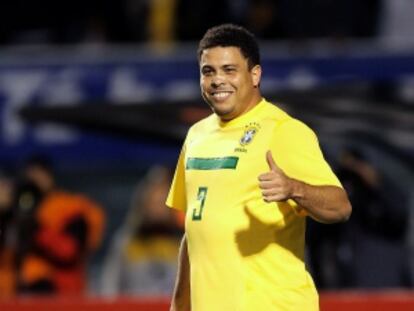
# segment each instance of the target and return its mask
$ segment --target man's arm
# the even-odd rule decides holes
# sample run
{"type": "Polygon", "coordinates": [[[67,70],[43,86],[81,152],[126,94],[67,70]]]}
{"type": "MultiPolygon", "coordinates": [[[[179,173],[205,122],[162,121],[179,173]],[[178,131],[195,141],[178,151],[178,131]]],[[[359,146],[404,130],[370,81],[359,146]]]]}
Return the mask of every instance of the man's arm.
{"type": "Polygon", "coordinates": [[[262,190],[263,199],[267,202],[276,202],[285,201],[291,199],[295,201],[300,207],[304,208],[309,215],[316,220],[323,223],[333,223],[346,221],[350,216],[352,208],[346,193],[342,188],[335,186],[313,186],[287,176],[276,164],[273,159],[270,150],[266,155],[266,159],[269,165],[270,171],[259,176],[259,185],[262,190]]]}
{"type": "Polygon", "coordinates": [[[190,265],[188,256],[187,243],[186,237],[184,234],[181,244],[179,253],[178,264],[178,269],[176,281],[171,304],[170,311],[191,311],[190,288],[190,265]]]}

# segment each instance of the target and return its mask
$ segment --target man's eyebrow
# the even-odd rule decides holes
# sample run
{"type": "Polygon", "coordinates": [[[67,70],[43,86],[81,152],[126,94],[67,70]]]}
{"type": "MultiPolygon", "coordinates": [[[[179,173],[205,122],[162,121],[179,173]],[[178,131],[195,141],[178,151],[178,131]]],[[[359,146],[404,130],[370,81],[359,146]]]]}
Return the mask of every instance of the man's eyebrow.
{"type": "MultiPolygon", "coordinates": [[[[220,68],[224,69],[233,68],[237,68],[240,66],[237,64],[233,64],[229,63],[231,64],[225,64],[220,66],[220,68]]],[[[201,66],[201,70],[210,69],[215,70],[215,67],[212,65],[209,64],[205,64],[201,66]]]]}

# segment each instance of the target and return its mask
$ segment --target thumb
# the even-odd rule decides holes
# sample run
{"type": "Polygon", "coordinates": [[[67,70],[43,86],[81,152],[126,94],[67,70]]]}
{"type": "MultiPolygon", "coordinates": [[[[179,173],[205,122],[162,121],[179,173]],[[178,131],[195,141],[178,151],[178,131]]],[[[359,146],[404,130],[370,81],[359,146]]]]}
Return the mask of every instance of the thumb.
{"type": "Polygon", "coordinates": [[[269,149],[266,153],[266,158],[268,165],[270,169],[270,170],[275,171],[281,171],[281,170],[277,165],[274,160],[272,154],[270,150],[269,149]]]}

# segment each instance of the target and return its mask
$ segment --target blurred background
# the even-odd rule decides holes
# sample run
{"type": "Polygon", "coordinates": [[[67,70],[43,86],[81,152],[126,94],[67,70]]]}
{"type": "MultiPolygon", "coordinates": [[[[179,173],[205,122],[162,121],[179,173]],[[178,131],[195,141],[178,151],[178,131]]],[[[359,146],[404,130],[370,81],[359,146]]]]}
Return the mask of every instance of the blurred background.
{"type": "Polygon", "coordinates": [[[410,290],[414,284],[414,1],[410,0],[129,0],[15,1],[2,0],[0,4],[0,297],[5,305],[24,296],[93,296],[100,303],[109,297],[134,297],[132,304],[151,301],[139,310],[165,310],[175,277],[178,245],[183,229],[182,216],[167,209],[164,203],[180,148],[188,126],[211,113],[200,97],[198,81],[197,43],[208,27],[227,22],[240,24],[249,28],[260,40],[264,73],[261,86],[264,96],[311,126],[317,133],[326,156],[348,192],[354,208],[351,220],[345,224],[323,226],[309,220],[307,236],[307,263],[318,287],[326,294],[321,300],[326,306],[334,300],[328,293],[332,291],[404,292],[404,299],[414,304],[410,290]],[[161,303],[160,309],[151,309],[151,304],[161,303]]]}

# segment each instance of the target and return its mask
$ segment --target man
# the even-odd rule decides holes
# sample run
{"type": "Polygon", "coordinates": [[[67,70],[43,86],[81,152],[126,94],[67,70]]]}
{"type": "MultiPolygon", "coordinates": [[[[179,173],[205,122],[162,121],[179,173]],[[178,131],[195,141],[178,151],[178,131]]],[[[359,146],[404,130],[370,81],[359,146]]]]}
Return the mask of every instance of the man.
{"type": "Polygon", "coordinates": [[[54,169],[51,161],[48,157],[40,155],[34,155],[28,159],[24,165],[22,172],[22,178],[28,182],[32,183],[38,187],[42,194],[46,194],[51,192],[57,188],[54,169]]]}
{"type": "Polygon", "coordinates": [[[232,25],[223,25],[209,29],[199,44],[200,85],[203,97],[215,113],[192,126],[188,133],[180,156],[167,202],[169,206],[186,211],[186,232],[182,241],[177,280],[171,307],[172,311],[289,310],[318,310],[318,297],[312,280],[305,267],[304,252],[305,214],[323,223],[333,223],[347,220],[351,212],[351,207],[346,194],[321,153],[316,136],[311,129],[262,98],[259,87],[261,75],[259,50],[253,35],[243,28],[232,25]]]}
{"type": "Polygon", "coordinates": [[[51,163],[47,158],[40,156],[34,156],[28,160],[23,169],[22,176],[22,181],[16,192],[15,205],[18,234],[18,245],[17,258],[18,268],[17,287],[18,293],[37,294],[55,294],[64,295],[83,294],[86,288],[86,270],[88,258],[98,247],[102,236],[105,216],[102,207],[84,195],[66,191],[58,188],[55,181],[54,171],[51,163]]]}
{"type": "Polygon", "coordinates": [[[149,169],[147,174],[141,180],[135,189],[130,209],[126,216],[125,221],[116,234],[111,243],[102,271],[102,288],[105,295],[133,294],[142,296],[171,295],[177,271],[177,264],[176,260],[179,250],[182,227],[177,218],[177,212],[165,208],[165,197],[167,196],[170,184],[172,171],[168,167],[156,165],[149,169]]]}

